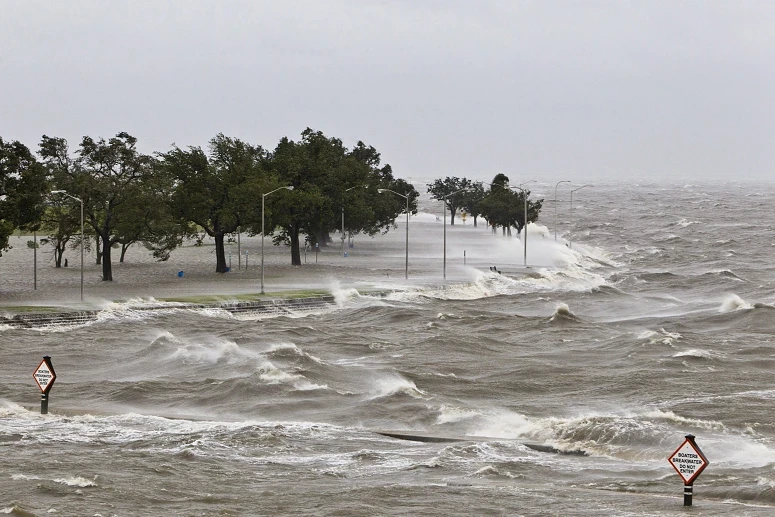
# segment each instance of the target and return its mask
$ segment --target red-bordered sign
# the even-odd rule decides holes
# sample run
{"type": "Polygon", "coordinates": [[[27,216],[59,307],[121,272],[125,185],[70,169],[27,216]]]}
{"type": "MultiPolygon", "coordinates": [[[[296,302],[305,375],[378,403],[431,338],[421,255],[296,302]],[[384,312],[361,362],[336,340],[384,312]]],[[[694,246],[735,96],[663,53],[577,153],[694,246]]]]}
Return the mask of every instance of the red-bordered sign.
{"type": "Polygon", "coordinates": [[[42,393],[46,393],[51,389],[56,378],[55,372],[49,356],[45,356],[33,374],[33,377],[38,385],[42,393]]]}
{"type": "Polygon", "coordinates": [[[693,436],[689,435],[679,448],[667,459],[682,479],[686,485],[691,485],[694,481],[709,464],[709,462],[695,442],[693,436]]]}

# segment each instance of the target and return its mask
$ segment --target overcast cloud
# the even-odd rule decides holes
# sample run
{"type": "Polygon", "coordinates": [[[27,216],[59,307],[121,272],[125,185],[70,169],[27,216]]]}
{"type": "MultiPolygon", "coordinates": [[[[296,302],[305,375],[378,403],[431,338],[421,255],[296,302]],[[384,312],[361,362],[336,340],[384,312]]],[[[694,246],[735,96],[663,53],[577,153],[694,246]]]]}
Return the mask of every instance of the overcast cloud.
{"type": "Polygon", "coordinates": [[[139,146],[146,152],[169,150],[171,144],[204,146],[218,132],[272,148],[283,135],[295,139],[308,126],[353,145],[359,139],[377,148],[399,177],[423,179],[455,175],[487,180],[502,171],[514,181],[704,179],[770,179],[775,156],[775,1],[468,1],[464,0],[238,1],[54,1],[0,0],[0,136],[36,148],[42,134],[65,137],[75,147],[83,135],[109,137],[122,130],[139,138],[139,146]]]}

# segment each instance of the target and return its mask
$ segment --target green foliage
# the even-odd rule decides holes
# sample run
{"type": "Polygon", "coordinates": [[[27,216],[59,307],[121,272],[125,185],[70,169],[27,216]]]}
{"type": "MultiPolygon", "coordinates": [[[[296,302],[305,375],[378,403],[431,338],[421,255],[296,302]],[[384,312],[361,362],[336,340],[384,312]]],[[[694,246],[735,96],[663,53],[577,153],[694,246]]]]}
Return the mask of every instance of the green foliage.
{"type": "MultiPolygon", "coordinates": [[[[57,189],[66,191],[69,196],[60,196],[55,200],[61,207],[69,206],[78,211],[82,201],[84,219],[101,241],[103,280],[112,281],[111,250],[115,245],[150,238],[153,234],[153,227],[166,219],[159,215],[166,205],[161,202],[163,189],[159,188],[154,175],[154,158],[139,152],[136,148],[137,139],[122,131],[107,141],[103,139],[96,140],[87,136],[83,138],[75,159],[70,158],[67,142],[63,139],[43,136],[39,152],[57,189]]],[[[75,225],[70,224],[58,230],[69,235],[77,233],[75,225]]],[[[80,213],[77,230],[80,234],[80,213]]],[[[73,221],[72,213],[66,220],[73,221]]]]}
{"type": "Polygon", "coordinates": [[[177,234],[191,235],[195,234],[194,225],[200,227],[207,235],[214,237],[216,246],[216,272],[225,273],[227,268],[224,246],[225,236],[235,232],[241,227],[253,224],[260,219],[260,194],[276,186],[266,167],[266,152],[259,146],[253,146],[242,141],[219,134],[210,141],[209,155],[198,147],[190,147],[186,150],[176,147],[160,156],[161,161],[159,169],[162,176],[166,177],[171,186],[169,195],[172,218],[182,231],[177,234]]]}
{"type": "Polygon", "coordinates": [[[514,226],[520,232],[525,224],[525,196],[527,196],[527,222],[535,222],[538,218],[543,203],[542,199],[533,201],[529,199],[530,191],[526,189],[515,191],[509,185],[509,178],[501,173],[494,177],[489,190],[475,205],[476,213],[485,217],[490,225],[494,227],[501,227],[509,229],[514,226]]]}
{"type": "Polygon", "coordinates": [[[26,146],[17,141],[6,142],[0,137],[0,255],[9,248],[9,237],[16,228],[31,230],[38,228],[43,210],[43,201],[47,188],[45,170],[26,146]]]}
{"type": "MultiPolygon", "coordinates": [[[[346,210],[345,231],[351,233],[364,232],[371,235],[386,230],[395,223],[395,218],[406,209],[404,200],[377,195],[377,188],[387,188],[410,196],[410,211],[416,211],[416,191],[408,183],[394,179],[389,165],[380,168],[380,154],[360,141],[351,151],[347,149],[339,139],[326,137],[323,133],[307,128],[301,135],[300,141],[294,142],[286,137],[282,138],[269,160],[271,170],[280,186],[294,186],[293,192],[283,191],[266,200],[267,223],[264,228],[270,233],[278,228],[275,243],[285,242],[291,245],[291,263],[301,265],[300,235],[305,234],[311,246],[319,242],[321,237],[341,227],[342,210],[346,210]]],[[[261,232],[260,228],[254,228],[253,232],[261,232]]]]}
{"type": "MultiPolygon", "coordinates": [[[[142,243],[159,260],[166,260],[185,237],[195,237],[199,245],[206,234],[215,240],[217,272],[226,272],[225,244],[238,231],[273,234],[275,244],[290,243],[292,264],[301,264],[299,240],[325,245],[331,232],[376,234],[396,227],[396,218],[407,210],[416,214],[418,194],[412,185],[394,177],[390,164],[382,164],[380,152],[360,141],[349,150],[340,139],[306,128],[297,142],[283,137],[271,153],[260,147],[218,133],[204,152],[200,147],[178,148],[149,157],[136,149],[137,139],[123,132],[108,140],[84,137],[74,153],[65,139],[43,135],[38,150],[40,162],[21,144],[0,144],[3,152],[0,173],[0,251],[7,246],[8,237],[15,228],[43,229],[48,235],[43,241],[54,247],[57,268],[67,247],[80,247],[83,220],[85,248],[97,241],[105,280],[112,280],[111,250],[121,247],[122,253],[133,243],[142,243]],[[51,189],[65,191],[44,202],[51,189]],[[379,189],[391,190],[401,195],[378,194],[379,189]],[[281,187],[295,187],[292,192],[281,187]]],[[[450,200],[459,205],[461,197],[450,200]]]]}
{"type": "Polygon", "coordinates": [[[445,209],[449,210],[451,219],[451,224],[454,225],[455,213],[461,208],[465,207],[467,199],[466,194],[474,188],[474,182],[465,178],[448,177],[443,180],[437,179],[428,186],[427,192],[431,193],[431,199],[445,202],[445,209]]]}

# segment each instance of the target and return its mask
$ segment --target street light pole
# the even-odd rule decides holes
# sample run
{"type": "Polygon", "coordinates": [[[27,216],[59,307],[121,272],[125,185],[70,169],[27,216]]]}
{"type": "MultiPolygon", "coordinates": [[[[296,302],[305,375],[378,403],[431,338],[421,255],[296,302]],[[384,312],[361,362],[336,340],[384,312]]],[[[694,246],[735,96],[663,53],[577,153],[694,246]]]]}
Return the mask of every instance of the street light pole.
{"type": "Polygon", "coordinates": [[[573,192],[580,190],[586,187],[592,187],[593,185],[588,184],[577,188],[570,191],[570,215],[571,231],[569,239],[569,248],[572,249],[573,222],[573,202],[572,204],[573,197],[573,192]]]}
{"type": "Polygon", "coordinates": [[[345,249],[344,245],[345,237],[345,229],[344,224],[345,226],[344,215],[344,205],[342,205],[341,216],[341,248],[343,258],[345,255],[345,249]]]}
{"type": "Polygon", "coordinates": [[[69,194],[64,190],[55,190],[50,192],[53,194],[61,194],[79,202],[80,204],[81,231],[80,250],[80,300],[84,301],[84,205],[82,199],[69,194]]]}
{"type": "MultiPolygon", "coordinates": [[[[345,240],[345,227],[344,204],[344,200],[342,205],[341,220],[341,245],[342,255],[344,258],[345,254],[344,242],[345,240]]],[[[344,193],[348,192],[356,188],[361,187],[366,188],[368,185],[357,185],[344,190],[344,193]]]]}
{"type": "Polygon", "coordinates": [[[443,279],[446,280],[446,224],[447,202],[448,197],[461,192],[471,190],[468,188],[464,188],[456,191],[443,196],[443,235],[443,279]]]}
{"type": "Polygon", "coordinates": [[[570,180],[562,180],[557,183],[555,187],[555,199],[554,197],[555,205],[555,218],[554,237],[555,243],[557,240],[557,207],[558,203],[557,190],[559,184],[567,182],[570,183],[570,180]]]}
{"type": "Polygon", "coordinates": [[[378,193],[390,192],[401,197],[405,198],[406,202],[406,229],[405,252],[405,279],[408,279],[408,256],[409,234],[409,195],[405,195],[389,189],[378,189],[378,193]]]}
{"type": "Polygon", "coordinates": [[[262,195],[262,217],[261,236],[262,234],[261,243],[261,285],[260,283],[261,291],[260,289],[261,294],[264,294],[264,244],[265,222],[265,198],[269,195],[279,190],[285,189],[291,191],[295,188],[292,186],[287,186],[283,187],[280,187],[262,195]]]}
{"type": "MultiPolygon", "coordinates": [[[[528,197],[526,189],[521,189],[523,192],[524,216],[524,267],[527,267],[527,232],[528,224],[527,197],[528,197]]],[[[525,184],[534,182],[537,180],[531,180],[519,184],[519,188],[520,187],[525,184]]]]}

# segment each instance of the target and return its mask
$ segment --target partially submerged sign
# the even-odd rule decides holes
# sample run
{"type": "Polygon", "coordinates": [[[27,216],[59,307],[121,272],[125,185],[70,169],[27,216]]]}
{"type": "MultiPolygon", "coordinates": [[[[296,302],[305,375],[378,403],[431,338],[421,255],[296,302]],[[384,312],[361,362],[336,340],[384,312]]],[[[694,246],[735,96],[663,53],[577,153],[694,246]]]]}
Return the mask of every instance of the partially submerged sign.
{"type": "Polygon", "coordinates": [[[682,444],[668,459],[672,466],[687,485],[693,484],[693,482],[709,464],[709,462],[695,442],[693,435],[687,435],[686,439],[682,444]]]}
{"type": "Polygon", "coordinates": [[[33,374],[33,377],[38,385],[42,393],[48,393],[52,387],[56,379],[56,375],[49,356],[45,356],[33,374]]]}
{"type": "Polygon", "coordinates": [[[710,463],[695,442],[695,437],[689,434],[681,445],[673,454],[668,457],[668,460],[684,482],[684,506],[692,506],[693,484],[694,481],[710,463]]]}

